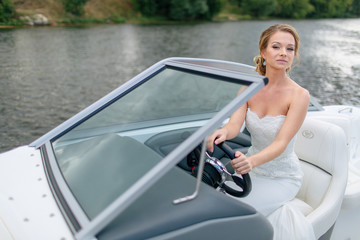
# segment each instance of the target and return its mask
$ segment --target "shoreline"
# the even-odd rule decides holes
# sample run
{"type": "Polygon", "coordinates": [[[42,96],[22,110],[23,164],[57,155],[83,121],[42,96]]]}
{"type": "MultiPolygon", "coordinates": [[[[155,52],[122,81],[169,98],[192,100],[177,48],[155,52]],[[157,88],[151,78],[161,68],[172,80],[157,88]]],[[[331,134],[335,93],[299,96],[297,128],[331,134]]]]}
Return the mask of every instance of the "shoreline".
{"type": "Polygon", "coordinates": [[[24,23],[17,25],[0,25],[0,29],[28,28],[49,27],[74,27],[104,25],[124,24],[163,25],[189,24],[206,23],[236,22],[245,21],[260,21],[279,20],[286,21],[291,20],[295,21],[318,20],[328,20],[351,19],[357,19],[360,17],[336,18],[308,18],[304,19],[278,18],[252,18],[247,16],[235,15],[237,16],[221,14],[222,15],[216,17],[212,20],[190,20],[178,21],[162,19],[141,18],[137,19],[135,18],[116,20],[115,21],[108,19],[94,19],[86,18],[68,19],[60,21],[55,22],[51,22],[47,24],[36,24],[32,25],[24,23]]]}
{"type": "MultiPolygon", "coordinates": [[[[27,24],[17,25],[0,25],[0,29],[23,28],[27,28],[50,27],[62,27],[81,26],[104,25],[124,24],[128,24],[161,25],[169,25],[184,24],[188,24],[214,22],[234,22],[239,21],[250,20],[251,19],[233,20],[234,19],[228,20],[206,20],[208,21],[202,20],[181,21],[161,20],[137,20],[132,19],[121,21],[102,20],[94,19],[83,19],[79,21],[74,20],[74,23],[54,23],[39,25],[31,25],[27,24]]],[[[255,18],[251,20],[256,20],[255,18]]]]}

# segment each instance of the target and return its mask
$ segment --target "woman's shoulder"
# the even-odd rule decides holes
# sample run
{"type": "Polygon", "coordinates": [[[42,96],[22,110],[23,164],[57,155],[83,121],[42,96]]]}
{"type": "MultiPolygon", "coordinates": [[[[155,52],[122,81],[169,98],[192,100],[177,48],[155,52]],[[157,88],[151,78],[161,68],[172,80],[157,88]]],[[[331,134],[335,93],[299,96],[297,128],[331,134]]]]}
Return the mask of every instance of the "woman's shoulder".
{"type": "Polygon", "coordinates": [[[298,97],[305,98],[307,99],[308,97],[310,100],[310,94],[308,90],[304,88],[299,85],[297,85],[297,86],[294,90],[294,95],[298,97]]]}
{"type": "Polygon", "coordinates": [[[294,96],[296,98],[303,98],[307,99],[308,97],[310,100],[310,95],[309,91],[305,88],[301,86],[297,83],[295,81],[291,80],[291,88],[292,96],[294,96]]]}
{"type": "Polygon", "coordinates": [[[291,105],[303,105],[307,107],[310,101],[310,95],[309,91],[301,86],[294,82],[292,89],[291,105]]]}

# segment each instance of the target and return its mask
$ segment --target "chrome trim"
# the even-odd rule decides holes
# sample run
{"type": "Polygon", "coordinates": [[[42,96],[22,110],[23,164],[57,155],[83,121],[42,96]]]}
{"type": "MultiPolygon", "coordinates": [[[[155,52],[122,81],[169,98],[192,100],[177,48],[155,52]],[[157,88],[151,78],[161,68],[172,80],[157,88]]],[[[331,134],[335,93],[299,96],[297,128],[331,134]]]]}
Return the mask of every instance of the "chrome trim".
{"type": "Polygon", "coordinates": [[[220,174],[221,178],[221,182],[218,182],[219,185],[222,185],[225,181],[229,179],[227,176],[231,175],[227,170],[223,163],[216,158],[214,157],[212,157],[206,152],[207,157],[206,162],[213,166],[217,171],[220,174]]]}
{"type": "Polygon", "coordinates": [[[338,113],[342,113],[346,111],[348,111],[348,113],[352,113],[353,109],[352,107],[346,107],[341,109],[340,110],[339,108],[338,113]]]}
{"type": "Polygon", "coordinates": [[[229,172],[225,166],[221,161],[214,157],[212,157],[206,152],[207,157],[206,162],[212,165],[217,171],[220,175],[221,177],[221,181],[219,182],[218,183],[220,187],[227,181],[233,181],[233,178],[238,176],[229,172]]]}

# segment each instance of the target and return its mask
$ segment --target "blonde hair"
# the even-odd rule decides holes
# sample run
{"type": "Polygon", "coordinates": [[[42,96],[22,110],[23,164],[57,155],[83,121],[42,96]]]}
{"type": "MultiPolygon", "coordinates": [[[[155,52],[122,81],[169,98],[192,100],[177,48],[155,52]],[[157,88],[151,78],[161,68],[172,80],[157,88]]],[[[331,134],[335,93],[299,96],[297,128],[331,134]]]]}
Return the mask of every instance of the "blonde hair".
{"type": "MultiPolygon", "coordinates": [[[[298,60],[296,65],[294,65],[294,67],[299,64],[300,60],[299,54],[298,53],[300,42],[299,36],[296,30],[292,26],[285,24],[277,24],[275,25],[269,27],[269,28],[262,32],[261,37],[260,35],[259,46],[260,54],[254,58],[254,61],[256,65],[256,71],[261,75],[265,75],[266,73],[266,67],[264,64],[265,60],[261,55],[261,51],[267,48],[270,37],[277,32],[281,31],[290,33],[294,38],[295,42],[295,56],[298,60]]],[[[285,71],[288,72],[291,70],[291,67],[290,67],[285,71]]]]}

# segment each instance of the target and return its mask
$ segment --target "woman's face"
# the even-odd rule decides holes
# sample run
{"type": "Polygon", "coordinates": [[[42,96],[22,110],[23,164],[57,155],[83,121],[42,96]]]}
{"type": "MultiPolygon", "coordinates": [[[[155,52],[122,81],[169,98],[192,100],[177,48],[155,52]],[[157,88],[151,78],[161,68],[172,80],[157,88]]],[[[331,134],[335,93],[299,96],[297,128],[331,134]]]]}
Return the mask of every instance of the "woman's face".
{"type": "Polygon", "coordinates": [[[261,52],[263,57],[266,61],[266,66],[278,70],[282,70],[286,71],[292,64],[293,60],[295,56],[295,40],[291,33],[280,31],[273,34],[270,38],[267,47],[261,52]]]}

